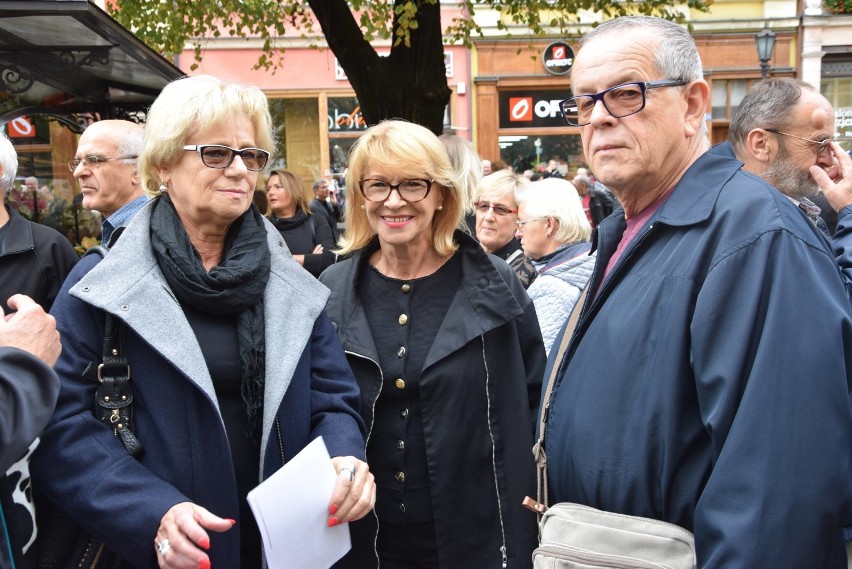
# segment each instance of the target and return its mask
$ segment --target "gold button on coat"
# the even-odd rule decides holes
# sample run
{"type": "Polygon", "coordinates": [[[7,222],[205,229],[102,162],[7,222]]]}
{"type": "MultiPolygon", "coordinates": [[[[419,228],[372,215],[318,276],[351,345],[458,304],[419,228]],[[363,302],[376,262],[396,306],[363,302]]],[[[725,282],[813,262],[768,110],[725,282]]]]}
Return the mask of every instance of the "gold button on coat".
{"type": "Polygon", "coordinates": [[[408,284],[403,284],[401,287],[402,292],[407,294],[408,293],[410,292],[411,288],[412,287],[408,284]]]}
{"type": "Polygon", "coordinates": [[[408,321],[408,316],[405,314],[401,314],[399,317],[398,321],[401,326],[406,324],[408,321]]]}
{"type": "Polygon", "coordinates": [[[395,474],[395,478],[397,482],[402,483],[406,482],[405,481],[405,473],[400,471],[395,474]]]}
{"type": "Polygon", "coordinates": [[[405,382],[403,379],[399,378],[395,380],[395,386],[399,389],[401,390],[405,388],[405,382]]]}

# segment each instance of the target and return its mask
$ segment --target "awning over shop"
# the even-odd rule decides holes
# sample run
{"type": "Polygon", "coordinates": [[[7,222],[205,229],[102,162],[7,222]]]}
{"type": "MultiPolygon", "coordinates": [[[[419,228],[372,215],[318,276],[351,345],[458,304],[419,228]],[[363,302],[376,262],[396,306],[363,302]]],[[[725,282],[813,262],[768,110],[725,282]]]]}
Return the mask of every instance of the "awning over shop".
{"type": "Polygon", "coordinates": [[[0,0],[0,125],[25,115],[46,114],[58,120],[73,130],[80,131],[76,114],[95,114],[99,118],[136,118],[143,113],[167,83],[184,75],[182,71],[151,49],[97,6],[87,0],[0,0]]]}

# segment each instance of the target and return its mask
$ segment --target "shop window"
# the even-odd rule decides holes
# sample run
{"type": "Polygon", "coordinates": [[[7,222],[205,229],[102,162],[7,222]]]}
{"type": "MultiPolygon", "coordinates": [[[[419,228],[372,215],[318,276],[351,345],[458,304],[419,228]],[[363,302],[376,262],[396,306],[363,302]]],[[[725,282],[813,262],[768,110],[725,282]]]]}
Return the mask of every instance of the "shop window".
{"type": "Polygon", "coordinates": [[[711,94],[712,108],[711,115],[713,120],[730,120],[732,116],[738,107],[754,80],[738,79],[714,79],[712,82],[712,89],[711,94]]]}
{"type": "Polygon", "coordinates": [[[274,126],[279,144],[275,158],[267,170],[278,169],[287,169],[301,178],[309,189],[314,181],[322,175],[322,161],[320,145],[320,128],[317,97],[310,98],[284,98],[270,99],[269,103],[274,126]]]}
{"type": "Polygon", "coordinates": [[[6,124],[5,133],[11,140],[18,156],[18,166],[17,175],[5,198],[6,203],[27,219],[50,227],[60,232],[81,252],[98,242],[100,230],[100,214],[82,208],[79,187],[66,165],[76,152],[77,136],[65,127],[43,115],[33,115],[14,119],[6,124]]]}
{"type": "Polygon", "coordinates": [[[836,136],[843,147],[847,150],[852,149],[852,76],[846,77],[823,78],[821,85],[821,92],[827,98],[834,108],[835,114],[835,126],[836,136]]]}
{"type": "Polygon", "coordinates": [[[580,135],[499,135],[500,159],[512,168],[516,173],[522,173],[527,170],[531,170],[535,173],[543,174],[555,169],[562,175],[571,180],[578,167],[586,166],[584,158],[580,135]]]}

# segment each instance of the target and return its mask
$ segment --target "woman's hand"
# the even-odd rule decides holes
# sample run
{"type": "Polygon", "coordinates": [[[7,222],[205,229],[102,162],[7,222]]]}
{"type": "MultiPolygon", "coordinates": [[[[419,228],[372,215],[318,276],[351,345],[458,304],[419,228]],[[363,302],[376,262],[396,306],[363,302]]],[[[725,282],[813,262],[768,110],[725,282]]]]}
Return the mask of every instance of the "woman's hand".
{"type": "Polygon", "coordinates": [[[331,458],[338,476],[331,500],[329,511],[328,527],[332,527],[339,524],[360,519],[373,509],[376,496],[374,477],[366,463],[351,456],[331,458]]]}
{"type": "Polygon", "coordinates": [[[232,529],[235,520],[219,518],[207,510],[190,502],[184,502],[175,505],[163,516],[154,541],[159,567],[163,569],[210,569],[210,560],[204,550],[209,550],[210,540],[206,530],[222,532],[232,529]]]}
{"type": "Polygon", "coordinates": [[[324,250],[322,244],[317,244],[313,251],[313,254],[321,254],[323,251],[324,250]]]}

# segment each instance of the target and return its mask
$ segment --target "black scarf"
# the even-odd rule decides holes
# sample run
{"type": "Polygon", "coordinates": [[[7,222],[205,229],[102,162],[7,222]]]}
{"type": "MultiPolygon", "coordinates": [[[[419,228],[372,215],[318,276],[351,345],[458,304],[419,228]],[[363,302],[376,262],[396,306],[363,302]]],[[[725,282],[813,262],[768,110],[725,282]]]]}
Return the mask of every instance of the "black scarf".
{"type": "Polygon", "coordinates": [[[305,223],[308,219],[307,213],[303,210],[298,210],[294,216],[283,218],[277,216],[273,213],[268,218],[279,231],[285,231],[300,226],[305,223]]]}
{"type": "Polygon", "coordinates": [[[237,327],[241,369],[241,393],[248,418],[249,436],[259,447],[261,437],[265,363],[265,352],[263,295],[269,276],[271,259],[263,218],[256,208],[252,207],[232,224],[226,236],[222,260],[207,273],[200,256],[191,243],[187,234],[168,195],[164,194],[153,206],[150,225],[152,246],[159,266],[167,283],[180,302],[210,314],[239,314],[237,327]]]}

